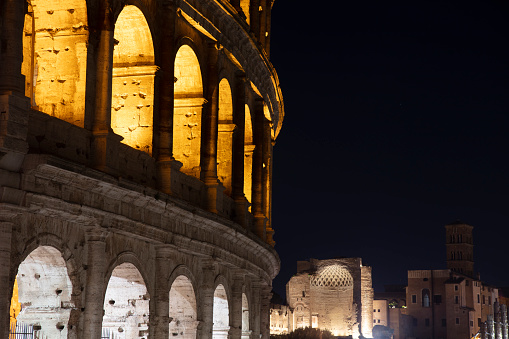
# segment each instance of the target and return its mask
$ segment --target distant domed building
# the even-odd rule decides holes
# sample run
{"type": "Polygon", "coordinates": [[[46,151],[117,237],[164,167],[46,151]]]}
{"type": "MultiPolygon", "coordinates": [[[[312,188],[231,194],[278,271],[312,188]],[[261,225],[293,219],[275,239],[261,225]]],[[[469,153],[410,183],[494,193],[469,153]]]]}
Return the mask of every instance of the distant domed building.
{"type": "Polygon", "coordinates": [[[373,293],[371,271],[371,267],[363,266],[360,258],[343,258],[339,259],[301,261],[297,262],[297,274],[291,278],[287,285],[287,300],[292,314],[289,318],[288,331],[292,331],[297,328],[310,327],[330,330],[336,336],[371,337],[373,325],[373,293]]]}

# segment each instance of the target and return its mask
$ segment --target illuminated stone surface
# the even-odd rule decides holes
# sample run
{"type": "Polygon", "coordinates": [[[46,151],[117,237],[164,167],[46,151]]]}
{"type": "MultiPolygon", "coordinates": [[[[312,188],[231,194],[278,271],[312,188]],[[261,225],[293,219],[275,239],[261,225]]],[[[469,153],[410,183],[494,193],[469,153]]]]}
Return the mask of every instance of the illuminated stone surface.
{"type": "Polygon", "coordinates": [[[272,280],[279,271],[280,261],[273,247],[270,214],[272,146],[281,128],[285,111],[276,74],[268,59],[270,7],[260,1],[174,1],[150,0],[126,4],[120,1],[78,0],[7,0],[0,3],[0,233],[0,336],[7,339],[11,322],[28,328],[42,338],[98,338],[109,335],[119,338],[269,338],[269,302],[272,280]]]}

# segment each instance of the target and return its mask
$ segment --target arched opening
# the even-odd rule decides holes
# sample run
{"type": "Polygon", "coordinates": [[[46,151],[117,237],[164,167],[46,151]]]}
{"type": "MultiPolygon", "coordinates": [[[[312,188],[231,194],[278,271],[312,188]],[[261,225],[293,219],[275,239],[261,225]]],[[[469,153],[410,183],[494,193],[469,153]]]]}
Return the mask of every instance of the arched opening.
{"type": "Polygon", "coordinates": [[[430,307],[430,290],[428,289],[423,289],[422,292],[422,306],[425,307],[430,307]]]}
{"type": "Polygon", "coordinates": [[[104,302],[104,313],[102,327],[102,337],[111,338],[148,338],[149,303],[150,297],[148,294],[143,278],[137,268],[132,264],[126,262],[116,267],[113,271],[107,286],[104,302]]]}
{"type": "Polygon", "coordinates": [[[54,0],[27,0],[28,11],[25,17],[23,40],[23,59],[21,72],[25,77],[25,95],[30,98],[32,107],[40,111],[78,126],[84,127],[86,73],[87,59],[88,27],[87,9],[85,0],[70,0],[66,1],[54,0]]]}
{"type": "Polygon", "coordinates": [[[72,300],[72,284],[69,278],[66,264],[60,252],[52,246],[40,246],[29,254],[19,267],[13,291],[10,310],[11,322],[10,337],[17,338],[26,335],[48,338],[67,338],[69,330],[68,323],[71,311],[74,306],[72,300]]]}
{"type": "Polygon", "coordinates": [[[227,296],[226,291],[223,285],[219,284],[216,289],[214,293],[213,316],[213,339],[227,339],[229,330],[229,310],[227,296]]]}
{"type": "Polygon", "coordinates": [[[246,17],[246,21],[249,25],[250,23],[250,0],[240,0],[240,5],[242,10],[246,17]]]}
{"type": "Polygon", "coordinates": [[[250,110],[248,105],[246,103],[245,108],[245,127],[244,156],[244,194],[248,202],[252,203],[252,178],[253,158],[253,154],[255,147],[253,143],[253,135],[252,120],[250,110]]]}
{"type": "Polygon", "coordinates": [[[223,78],[219,84],[219,111],[218,118],[219,122],[218,127],[217,162],[217,168],[218,178],[225,188],[225,193],[229,195],[231,194],[232,164],[232,143],[233,133],[235,126],[233,123],[233,108],[231,88],[227,79],[223,78]]]}
{"type": "Polygon", "coordinates": [[[196,338],[197,324],[197,308],[195,294],[193,287],[189,279],[184,276],[178,276],[172,284],[169,294],[169,314],[170,320],[169,329],[170,337],[188,339],[196,338]]]}
{"type": "Polygon", "coordinates": [[[177,52],[175,60],[174,79],[174,102],[173,135],[173,155],[176,160],[180,161],[183,165],[181,170],[185,173],[200,178],[201,123],[203,103],[204,105],[202,78],[199,62],[192,48],[187,45],[182,45],[177,52]]]}
{"type": "Polygon", "coordinates": [[[112,95],[111,126],[114,132],[123,137],[123,143],[150,154],[152,154],[154,82],[155,73],[157,68],[154,64],[154,49],[150,29],[144,15],[136,6],[128,5],[123,8],[115,24],[114,39],[119,43],[114,47],[113,62],[112,95]]]}
{"type": "Polygon", "coordinates": [[[249,306],[247,297],[245,293],[242,293],[242,331],[241,338],[244,339],[249,339],[251,334],[251,333],[249,325],[249,306]]]}

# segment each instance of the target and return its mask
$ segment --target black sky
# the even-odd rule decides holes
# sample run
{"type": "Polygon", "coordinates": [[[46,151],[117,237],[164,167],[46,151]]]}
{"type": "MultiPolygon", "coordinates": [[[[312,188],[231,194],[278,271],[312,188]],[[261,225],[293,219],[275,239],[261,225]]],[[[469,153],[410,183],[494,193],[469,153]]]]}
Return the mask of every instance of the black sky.
{"type": "Polygon", "coordinates": [[[407,269],[445,269],[445,224],[459,219],[474,226],[475,268],[486,282],[500,286],[509,286],[509,159],[509,3],[501,1],[326,1],[276,0],[272,11],[271,60],[277,70],[283,92],[286,116],[274,149],[273,224],[277,249],[282,261],[281,272],[274,282],[275,290],[284,296],[284,286],[296,270],[296,261],[312,258],[361,257],[365,265],[372,266],[375,291],[381,291],[385,284],[406,284],[407,269]]]}

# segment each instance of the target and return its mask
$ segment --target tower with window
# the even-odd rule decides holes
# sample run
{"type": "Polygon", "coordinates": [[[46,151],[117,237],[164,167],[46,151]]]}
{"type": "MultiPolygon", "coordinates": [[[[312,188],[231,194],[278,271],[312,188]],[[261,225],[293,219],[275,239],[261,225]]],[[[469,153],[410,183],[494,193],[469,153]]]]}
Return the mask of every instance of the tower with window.
{"type": "Polygon", "coordinates": [[[472,277],[474,273],[473,248],[473,239],[472,235],[473,231],[473,226],[458,221],[453,223],[452,223],[445,226],[446,230],[446,240],[447,262],[447,268],[459,273],[461,273],[472,277]]]}

